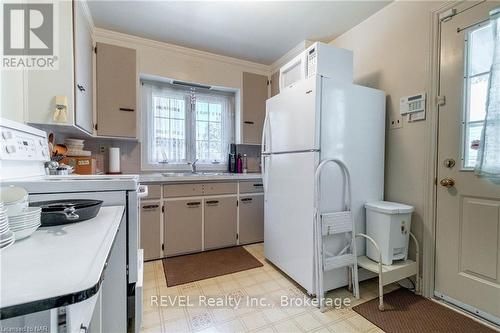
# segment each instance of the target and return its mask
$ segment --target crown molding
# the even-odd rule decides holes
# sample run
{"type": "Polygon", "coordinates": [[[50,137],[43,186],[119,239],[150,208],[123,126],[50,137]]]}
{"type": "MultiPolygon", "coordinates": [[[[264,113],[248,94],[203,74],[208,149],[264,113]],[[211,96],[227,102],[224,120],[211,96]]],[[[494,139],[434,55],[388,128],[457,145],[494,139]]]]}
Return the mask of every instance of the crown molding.
{"type": "Polygon", "coordinates": [[[222,62],[247,68],[265,75],[270,75],[271,70],[271,66],[240,59],[208,52],[185,47],[149,39],[136,36],[113,31],[96,27],[94,30],[96,39],[103,39],[122,42],[165,50],[196,57],[203,58],[209,60],[222,62]]]}
{"type": "Polygon", "coordinates": [[[293,48],[286,53],[281,57],[270,65],[270,68],[271,74],[276,72],[278,70],[289,61],[292,59],[307,48],[315,42],[308,40],[304,40],[299,43],[293,48]]]}

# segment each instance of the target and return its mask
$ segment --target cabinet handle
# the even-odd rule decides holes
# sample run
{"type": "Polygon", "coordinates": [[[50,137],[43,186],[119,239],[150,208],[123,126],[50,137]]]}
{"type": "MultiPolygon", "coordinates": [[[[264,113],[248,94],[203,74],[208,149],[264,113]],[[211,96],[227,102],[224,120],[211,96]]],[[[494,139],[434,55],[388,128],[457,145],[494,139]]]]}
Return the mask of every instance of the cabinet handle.
{"type": "Polygon", "coordinates": [[[189,207],[193,207],[198,206],[202,203],[200,202],[189,202],[185,204],[189,207]]]}
{"type": "Polygon", "coordinates": [[[120,111],[133,112],[136,110],[129,108],[119,108],[120,111]]]}
{"type": "Polygon", "coordinates": [[[257,183],[252,185],[255,187],[263,187],[263,184],[261,183],[257,183]]]}
{"type": "Polygon", "coordinates": [[[211,201],[206,201],[206,204],[209,205],[216,205],[220,202],[217,200],[209,200],[211,201]]]}
{"type": "Polygon", "coordinates": [[[82,85],[78,84],[77,83],[77,88],[81,91],[85,91],[85,89],[82,85]]]}
{"type": "Polygon", "coordinates": [[[242,198],[241,201],[244,202],[250,202],[254,199],[252,198],[242,198]]]}
{"type": "Polygon", "coordinates": [[[83,326],[83,322],[80,327],[80,332],[87,333],[88,331],[88,327],[84,325],[83,326]]]}
{"type": "Polygon", "coordinates": [[[245,124],[253,125],[255,123],[252,121],[244,121],[244,125],[245,124]]]}
{"type": "Polygon", "coordinates": [[[153,205],[146,205],[141,208],[145,209],[155,209],[159,207],[159,205],[155,204],[153,205]]]}

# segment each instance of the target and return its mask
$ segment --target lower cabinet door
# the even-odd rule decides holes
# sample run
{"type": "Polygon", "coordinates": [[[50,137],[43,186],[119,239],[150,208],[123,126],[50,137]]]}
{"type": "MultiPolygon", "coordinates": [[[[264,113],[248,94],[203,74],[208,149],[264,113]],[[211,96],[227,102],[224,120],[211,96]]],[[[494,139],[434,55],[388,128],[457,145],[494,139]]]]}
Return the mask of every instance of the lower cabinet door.
{"type": "Polygon", "coordinates": [[[255,195],[251,196],[240,196],[239,215],[239,234],[240,244],[245,244],[263,241],[264,237],[264,195],[255,195]]]}
{"type": "Polygon", "coordinates": [[[140,210],[141,241],[140,246],[144,251],[144,259],[149,260],[156,259],[161,257],[161,229],[160,231],[161,223],[161,207],[160,202],[155,202],[142,203],[141,201],[140,210]]]}
{"type": "Polygon", "coordinates": [[[127,250],[126,227],[126,221],[124,216],[121,222],[120,227],[115,239],[104,273],[104,279],[101,286],[101,290],[102,332],[127,332],[127,273],[126,260],[127,250]]]}
{"type": "Polygon", "coordinates": [[[202,251],[202,203],[203,199],[188,199],[184,200],[165,201],[164,224],[164,228],[165,256],[171,256],[186,253],[202,251]]]}
{"type": "Polygon", "coordinates": [[[205,249],[211,249],[236,245],[237,221],[237,197],[225,197],[223,198],[205,198],[204,201],[205,209],[204,214],[205,218],[204,231],[204,239],[205,249]]]}

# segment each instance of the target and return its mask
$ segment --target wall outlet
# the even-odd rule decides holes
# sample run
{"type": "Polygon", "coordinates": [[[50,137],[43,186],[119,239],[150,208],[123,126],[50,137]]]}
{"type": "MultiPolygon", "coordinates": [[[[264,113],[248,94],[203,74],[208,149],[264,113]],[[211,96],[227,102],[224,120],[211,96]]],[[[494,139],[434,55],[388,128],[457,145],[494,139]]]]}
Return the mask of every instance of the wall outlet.
{"type": "Polygon", "coordinates": [[[106,151],[106,146],[101,146],[103,145],[99,146],[99,152],[101,153],[105,153],[106,151]]]}
{"type": "Polygon", "coordinates": [[[403,127],[403,122],[402,115],[398,114],[394,116],[392,115],[389,116],[389,129],[398,129],[403,127]]]}

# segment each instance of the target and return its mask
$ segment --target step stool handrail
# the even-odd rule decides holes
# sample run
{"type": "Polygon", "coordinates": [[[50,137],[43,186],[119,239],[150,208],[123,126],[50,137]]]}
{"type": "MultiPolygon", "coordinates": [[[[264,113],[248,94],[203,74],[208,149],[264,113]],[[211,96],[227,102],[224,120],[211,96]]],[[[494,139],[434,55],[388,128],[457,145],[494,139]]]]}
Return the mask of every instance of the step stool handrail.
{"type": "Polygon", "coordinates": [[[344,209],[351,211],[352,194],[351,191],[351,179],[349,171],[345,163],[338,159],[333,158],[329,159],[324,159],[318,166],[315,173],[315,184],[316,196],[315,200],[316,208],[318,215],[320,210],[321,194],[321,187],[319,186],[320,182],[321,173],[325,165],[330,163],[334,163],[338,165],[342,172],[345,180],[344,191],[348,190],[347,191],[347,195],[344,196],[344,209]]]}

